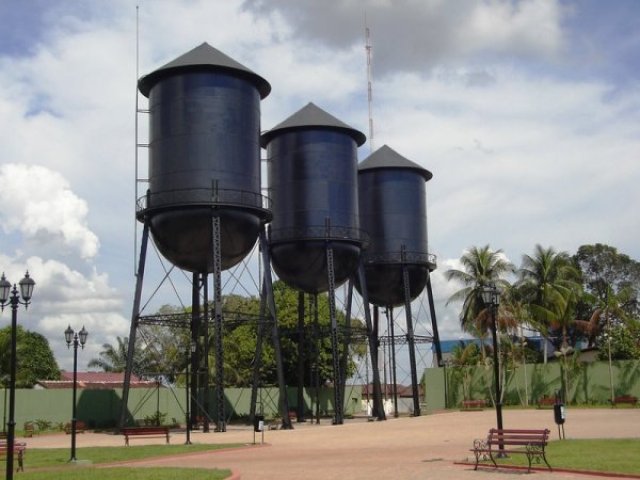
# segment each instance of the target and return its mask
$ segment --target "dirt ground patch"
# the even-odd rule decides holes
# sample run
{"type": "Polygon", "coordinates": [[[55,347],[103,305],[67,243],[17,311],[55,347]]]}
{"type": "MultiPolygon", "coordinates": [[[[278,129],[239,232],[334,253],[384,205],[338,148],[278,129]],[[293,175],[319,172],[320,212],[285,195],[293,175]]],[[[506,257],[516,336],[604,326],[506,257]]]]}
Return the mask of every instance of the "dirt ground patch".
{"type": "MultiPolygon", "coordinates": [[[[489,429],[495,425],[495,412],[488,409],[483,411],[463,412],[445,412],[416,417],[392,419],[382,422],[370,422],[365,419],[348,420],[344,425],[334,426],[329,419],[318,425],[309,422],[301,424],[294,423],[294,430],[264,431],[264,445],[260,445],[260,434],[256,434],[257,445],[253,445],[254,433],[252,428],[229,426],[226,433],[210,433],[192,432],[193,443],[246,443],[247,448],[127,463],[125,467],[164,466],[217,468],[231,468],[241,480],[280,479],[284,480],[377,479],[494,479],[520,479],[527,473],[488,469],[476,471],[471,467],[453,463],[472,457],[471,448],[473,439],[484,437],[489,429]]],[[[638,438],[640,434],[640,409],[569,409],[565,426],[566,438],[638,438]]],[[[549,428],[554,439],[558,438],[552,410],[508,410],[504,411],[504,428],[549,428]]],[[[78,446],[125,445],[121,435],[86,433],[78,436],[78,446]]],[[[69,435],[44,435],[27,440],[30,447],[63,447],[69,445],[69,435]]],[[[567,473],[536,472],[531,474],[540,480],[553,479],[606,478],[567,473]]],[[[181,433],[174,433],[170,443],[184,443],[186,437],[181,433]]],[[[140,439],[135,443],[155,443],[158,439],[140,439]]],[[[552,466],[554,458],[548,458],[552,466]]]]}

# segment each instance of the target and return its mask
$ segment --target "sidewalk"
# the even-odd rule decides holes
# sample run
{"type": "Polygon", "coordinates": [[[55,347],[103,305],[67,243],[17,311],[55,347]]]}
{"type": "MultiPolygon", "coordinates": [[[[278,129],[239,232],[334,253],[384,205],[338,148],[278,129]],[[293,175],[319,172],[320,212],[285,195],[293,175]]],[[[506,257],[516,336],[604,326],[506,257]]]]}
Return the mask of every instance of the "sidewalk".
{"type": "MultiPolygon", "coordinates": [[[[471,449],[473,439],[483,437],[495,423],[495,412],[491,409],[477,412],[447,412],[412,418],[391,419],[384,422],[368,422],[362,419],[349,421],[342,426],[332,426],[329,419],[318,425],[310,423],[294,424],[295,430],[264,431],[265,445],[208,453],[133,462],[126,464],[132,466],[170,466],[212,468],[230,468],[244,480],[277,479],[283,480],[314,479],[367,479],[468,479],[479,480],[496,478],[497,473],[492,469],[473,471],[473,467],[453,464],[472,457],[471,449]]],[[[569,409],[565,426],[566,438],[638,438],[640,434],[640,409],[569,409]]],[[[550,428],[553,440],[558,438],[552,410],[504,410],[505,428],[550,428]]],[[[254,437],[253,430],[247,427],[229,426],[226,433],[192,433],[192,443],[242,443],[252,445],[254,437]]],[[[77,446],[124,445],[123,437],[118,435],[84,433],[77,436],[77,446]]],[[[62,447],[70,445],[70,436],[62,434],[36,437],[27,440],[30,448],[62,447]]],[[[606,478],[606,476],[586,476],[570,473],[534,472],[536,480],[606,478]]],[[[513,472],[501,469],[499,479],[521,479],[525,472],[513,472]]],[[[172,434],[171,444],[185,443],[185,434],[172,434]]],[[[135,444],[162,443],[162,439],[135,439],[135,444]]],[[[260,434],[256,434],[256,441],[260,443],[260,434]]],[[[548,460],[554,466],[554,458],[548,460]]]]}

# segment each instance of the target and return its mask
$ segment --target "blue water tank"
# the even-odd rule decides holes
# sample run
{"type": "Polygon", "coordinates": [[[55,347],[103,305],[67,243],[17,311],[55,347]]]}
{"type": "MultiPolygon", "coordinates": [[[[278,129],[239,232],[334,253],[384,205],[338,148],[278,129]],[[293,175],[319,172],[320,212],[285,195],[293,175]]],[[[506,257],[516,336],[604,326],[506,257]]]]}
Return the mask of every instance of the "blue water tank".
{"type": "Polygon", "coordinates": [[[338,285],[353,273],[358,263],[363,240],[359,225],[357,186],[357,149],[366,139],[364,134],[344,123],[310,102],[309,104],[275,127],[261,136],[262,146],[267,149],[269,195],[272,201],[273,220],[270,227],[269,239],[273,268],[279,278],[292,287],[308,293],[328,291],[327,245],[329,241],[334,254],[334,278],[338,285]]]}
{"type": "Polygon", "coordinates": [[[211,46],[205,43],[140,79],[138,84],[140,92],[149,98],[150,130],[149,137],[149,194],[139,204],[138,219],[149,219],[151,233],[159,250],[170,261],[183,270],[204,273],[213,271],[212,217],[219,216],[221,223],[221,248],[222,268],[227,269],[241,261],[253,249],[262,223],[271,218],[268,206],[261,193],[260,158],[260,100],[270,93],[270,85],[266,80],[211,46]]]}
{"type": "MultiPolygon", "coordinates": [[[[358,166],[358,187],[361,228],[368,234],[369,240],[363,259],[369,300],[372,304],[384,307],[391,307],[403,304],[405,300],[402,275],[402,268],[405,264],[409,273],[410,299],[416,298],[425,288],[429,272],[435,268],[435,258],[428,253],[426,199],[426,182],[432,178],[432,173],[421,166],[407,159],[386,145],[371,154],[358,166]]],[[[361,286],[356,284],[357,289],[361,292],[361,286]]]]}

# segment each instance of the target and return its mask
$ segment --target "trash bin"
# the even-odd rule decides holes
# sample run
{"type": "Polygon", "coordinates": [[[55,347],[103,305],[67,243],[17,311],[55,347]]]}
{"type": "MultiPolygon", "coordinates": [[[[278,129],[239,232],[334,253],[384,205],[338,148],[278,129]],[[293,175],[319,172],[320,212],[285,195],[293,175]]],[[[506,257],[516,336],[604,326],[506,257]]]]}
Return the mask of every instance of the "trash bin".
{"type": "Polygon", "coordinates": [[[563,403],[558,403],[554,404],[554,418],[556,425],[560,425],[564,424],[566,416],[565,412],[565,408],[563,403]]]}
{"type": "Polygon", "coordinates": [[[257,432],[262,432],[264,429],[264,415],[255,415],[254,418],[254,431],[257,432]]]}

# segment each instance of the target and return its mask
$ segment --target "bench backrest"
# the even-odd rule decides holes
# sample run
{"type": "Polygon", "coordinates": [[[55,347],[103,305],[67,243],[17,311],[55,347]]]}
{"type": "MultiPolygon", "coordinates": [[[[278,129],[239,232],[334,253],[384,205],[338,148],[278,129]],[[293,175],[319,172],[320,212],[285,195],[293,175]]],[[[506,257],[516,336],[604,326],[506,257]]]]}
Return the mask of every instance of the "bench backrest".
{"type": "Polygon", "coordinates": [[[548,429],[540,430],[512,429],[504,429],[500,430],[491,428],[489,432],[487,443],[490,445],[494,445],[501,444],[505,445],[524,446],[532,444],[535,445],[546,445],[549,437],[550,432],[548,429]]]}
{"type": "MultiPolygon", "coordinates": [[[[26,443],[22,442],[14,442],[14,451],[25,450],[26,448],[26,443]]],[[[8,448],[8,446],[7,441],[2,440],[4,441],[0,441],[0,454],[5,455],[8,448]]]]}
{"type": "Polygon", "coordinates": [[[638,401],[637,397],[630,395],[622,395],[617,397],[616,398],[615,396],[614,401],[619,402],[630,402],[634,403],[638,401]]]}
{"type": "Polygon", "coordinates": [[[130,435],[141,434],[167,433],[170,428],[161,426],[159,427],[126,427],[122,428],[122,433],[130,435]]]}

